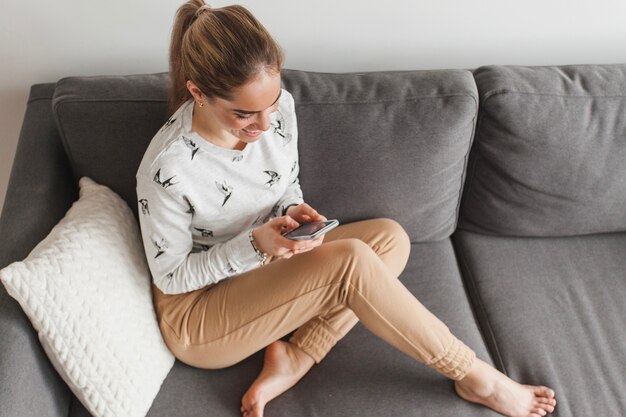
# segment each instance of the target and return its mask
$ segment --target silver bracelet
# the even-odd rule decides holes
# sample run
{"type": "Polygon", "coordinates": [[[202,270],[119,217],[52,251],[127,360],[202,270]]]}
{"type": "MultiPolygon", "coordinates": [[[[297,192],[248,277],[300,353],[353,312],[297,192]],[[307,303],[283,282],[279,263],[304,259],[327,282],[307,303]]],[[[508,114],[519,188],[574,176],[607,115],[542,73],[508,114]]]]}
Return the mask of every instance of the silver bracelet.
{"type": "Polygon", "coordinates": [[[255,241],[253,235],[253,230],[250,230],[249,235],[249,239],[252,246],[256,253],[257,258],[261,264],[264,264],[267,259],[267,254],[259,250],[255,243],[255,241]]]}

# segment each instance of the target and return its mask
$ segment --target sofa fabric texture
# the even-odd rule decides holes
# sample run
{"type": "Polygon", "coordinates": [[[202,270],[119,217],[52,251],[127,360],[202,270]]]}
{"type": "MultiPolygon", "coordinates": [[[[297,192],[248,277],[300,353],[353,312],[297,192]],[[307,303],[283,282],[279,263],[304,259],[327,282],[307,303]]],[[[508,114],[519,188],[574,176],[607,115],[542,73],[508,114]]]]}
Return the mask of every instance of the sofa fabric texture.
{"type": "MultiPolygon", "coordinates": [[[[523,384],[549,385],[557,394],[556,417],[626,416],[626,331],[623,325],[626,301],[625,247],[626,198],[623,162],[626,144],[626,64],[529,67],[491,65],[469,70],[391,71],[338,74],[283,70],[283,86],[294,96],[299,129],[300,181],[305,200],[322,213],[345,222],[374,217],[393,217],[407,230],[413,244],[409,263],[399,280],[482,359],[523,384]]],[[[87,176],[117,192],[137,215],[134,175],[149,141],[166,120],[167,76],[163,73],[125,76],[67,77],[54,84],[33,86],[0,222],[0,234],[12,243],[0,251],[0,268],[24,258],[62,216],[76,198],[78,178],[87,176]]],[[[454,392],[453,383],[376,338],[359,323],[297,385],[266,405],[267,416],[500,416],[487,408],[462,400],[454,392]]],[[[18,304],[0,287],[0,405],[0,417],[28,415],[89,416],[88,412],[57,376],[18,304]],[[1,383],[19,378],[20,385],[1,383]]],[[[176,361],[147,415],[239,416],[239,400],[262,368],[263,350],[231,367],[212,371],[193,368],[176,361]]]]}
{"type": "MultiPolygon", "coordinates": [[[[0,251],[0,268],[25,258],[28,254],[48,233],[78,197],[78,184],[73,182],[70,171],[51,110],[51,100],[55,87],[54,83],[32,85],[12,169],[0,221],[0,235],[4,241],[0,251]]],[[[67,417],[71,394],[69,388],[54,369],[46,355],[29,320],[16,300],[9,296],[4,287],[0,286],[0,375],[0,416],[47,415],[57,417],[67,417]]]]}
{"type": "Polygon", "coordinates": [[[480,94],[481,107],[478,118],[475,143],[470,160],[459,228],[487,234],[522,236],[565,236],[620,231],[626,231],[626,65],[574,65],[559,67],[514,67],[488,66],[477,69],[474,74],[480,94]]]}
{"type": "Polygon", "coordinates": [[[519,237],[493,236],[459,230],[453,238],[458,250],[462,274],[472,280],[472,297],[475,304],[480,304],[484,311],[480,319],[487,343],[493,353],[494,360],[511,378],[521,381],[542,381],[546,385],[556,387],[558,416],[622,416],[626,410],[626,338],[623,319],[626,315],[626,233],[618,233],[557,237],[519,237]]]}

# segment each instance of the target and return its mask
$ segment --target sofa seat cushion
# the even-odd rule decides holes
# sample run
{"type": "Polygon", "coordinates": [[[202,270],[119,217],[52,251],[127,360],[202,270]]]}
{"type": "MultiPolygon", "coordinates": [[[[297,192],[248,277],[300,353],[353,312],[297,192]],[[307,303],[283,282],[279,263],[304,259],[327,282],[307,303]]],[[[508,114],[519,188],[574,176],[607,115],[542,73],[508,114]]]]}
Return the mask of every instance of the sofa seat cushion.
{"type": "MultiPolygon", "coordinates": [[[[479,405],[464,401],[455,394],[452,381],[392,347],[366,330],[360,322],[334,347],[320,364],[315,366],[292,388],[268,404],[265,415],[275,417],[304,417],[353,416],[365,417],[398,416],[429,417],[435,416],[494,417],[502,416],[479,405]]],[[[164,383],[147,417],[160,417],[180,415],[183,409],[185,417],[203,417],[208,416],[239,417],[240,399],[261,370],[264,349],[234,366],[219,370],[206,370],[194,368],[177,361],[164,383]]],[[[413,245],[409,263],[400,279],[421,302],[448,325],[453,333],[476,351],[478,357],[491,363],[467,300],[450,240],[413,245]]],[[[89,416],[79,403],[74,402],[70,417],[89,416]]]]}
{"type": "Polygon", "coordinates": [[[626,233],[547,238],[517,237],[496,237],[458,230],[452,235],[458,258],[487,343],[492,351],[496,365],[514,379],[522,383],[547,385],[555,389],[557,401],[556,416],[621,416],[626,412],[626,335],[624,324],[626,313],[626,233]]]}

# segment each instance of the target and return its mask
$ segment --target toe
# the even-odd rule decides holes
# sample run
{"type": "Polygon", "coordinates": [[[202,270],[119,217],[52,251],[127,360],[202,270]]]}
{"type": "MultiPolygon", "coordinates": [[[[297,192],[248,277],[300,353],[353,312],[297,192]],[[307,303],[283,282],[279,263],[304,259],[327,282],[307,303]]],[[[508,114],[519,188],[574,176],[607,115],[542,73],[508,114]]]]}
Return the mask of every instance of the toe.
{"type": "Polygon", "coordinates": [[[548,403],[543,403],[535,402],[535,409],[541,409],[546,411],[546,413],[550,413],[550,412],[554,411],[554,407],[548,403]]]}
{"type": "Polygon", "coordinates": [[[543,417],[544,416],[548,413],[542,408],[536,408],[532,410],[532,413],[536,414],[543,417]]]}
{"type": "Polygon", "coordinates": [[[538,404],[543,404],[547,405],[554,406],[556,405],[556,401],[555,399],[540,397],[536,397],[535,402],[538,404]]]}
{"type": "Polygon", "coordinates": [[[533,391],[537,397],[538,396],[549,398],[554,398],[555,394],[554,390],[553,390],[546,386],[533,386],[533,391]]]}

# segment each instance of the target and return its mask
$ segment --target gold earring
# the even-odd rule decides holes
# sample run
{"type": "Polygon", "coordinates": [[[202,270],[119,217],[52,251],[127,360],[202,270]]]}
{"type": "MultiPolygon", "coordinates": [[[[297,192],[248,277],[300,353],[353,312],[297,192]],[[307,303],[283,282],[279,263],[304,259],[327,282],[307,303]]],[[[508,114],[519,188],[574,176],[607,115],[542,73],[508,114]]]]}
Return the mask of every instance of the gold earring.
{"type": "Polygon", "coordinates": [[[201,107],[203,107],[203,103],[204,104],[201,100],[199,103],[200,108],[201,107]]]}

